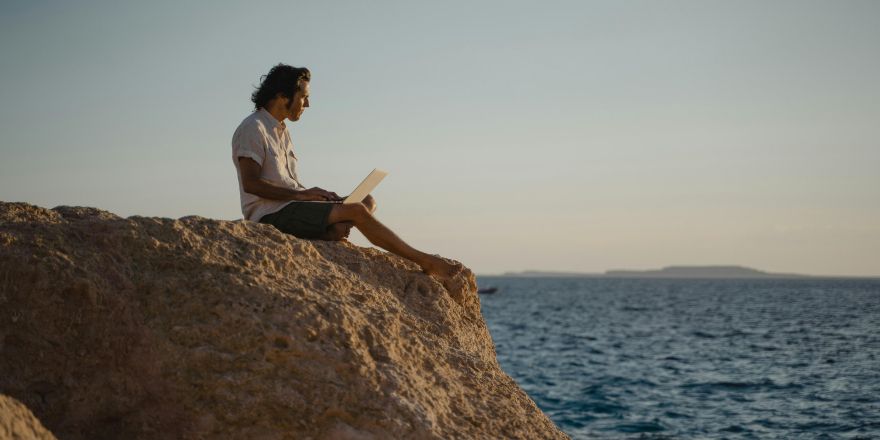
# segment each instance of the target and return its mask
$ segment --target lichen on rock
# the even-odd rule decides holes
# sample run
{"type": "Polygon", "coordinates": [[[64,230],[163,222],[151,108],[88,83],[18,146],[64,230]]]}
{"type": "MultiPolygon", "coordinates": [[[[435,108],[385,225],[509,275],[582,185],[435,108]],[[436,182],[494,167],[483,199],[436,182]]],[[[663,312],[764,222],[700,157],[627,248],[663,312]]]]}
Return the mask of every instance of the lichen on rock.
{"type": "Polygon", "coordinates": [[[219,221],[194,216],[175,219],[140,217],[122,218],[94,208],[60,207],[50,210],[22,203],[0,203],[0,392],[21,400],[60,439],[156,438],[340,439],[567,438],[498,365],[492,340],[481,314],[473,276],[468,269],[459,274],[462,289],[451,292],[408,261],[381,251],[341,242],[308,241],[285,235],[268,225],[242,221],[219,221]]]}

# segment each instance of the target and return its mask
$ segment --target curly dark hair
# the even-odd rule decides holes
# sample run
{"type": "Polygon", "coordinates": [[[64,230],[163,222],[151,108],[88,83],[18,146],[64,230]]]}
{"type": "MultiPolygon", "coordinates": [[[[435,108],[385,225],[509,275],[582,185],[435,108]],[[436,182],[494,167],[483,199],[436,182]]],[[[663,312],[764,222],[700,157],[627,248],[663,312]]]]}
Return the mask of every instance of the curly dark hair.
{"type": "Polygon", "coordinates": [[[268,74],[261,76],[261,83],[253,93],[251,99],[255,106],[255,110],[265,107],[269,101],[273,99],[279,94],[291,100],[295,93],[301,89],[302,83],[310,81],[310,71],[304,67],[294,67],[283,64],[278,64],[271,68],[268,74]]]}

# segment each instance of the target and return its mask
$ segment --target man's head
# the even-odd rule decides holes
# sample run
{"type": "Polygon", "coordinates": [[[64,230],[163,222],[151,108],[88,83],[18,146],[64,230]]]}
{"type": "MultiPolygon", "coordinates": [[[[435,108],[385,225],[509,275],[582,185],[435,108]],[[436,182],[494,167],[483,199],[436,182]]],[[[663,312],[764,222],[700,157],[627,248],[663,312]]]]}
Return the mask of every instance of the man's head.
{"type": "Polygon", "coordinates": [[[299,119],[305,108],[309,106],[309,91],[310,71],[305,67],[300,68],[282,64],[278,64],[271,69],[269,73],[261,78],[261,84],[254,92],[251,98],[255,105],[255,109],[265,108],[271,112],[273,108],[279,111],[288,119],[295,121],[299,119]]]}

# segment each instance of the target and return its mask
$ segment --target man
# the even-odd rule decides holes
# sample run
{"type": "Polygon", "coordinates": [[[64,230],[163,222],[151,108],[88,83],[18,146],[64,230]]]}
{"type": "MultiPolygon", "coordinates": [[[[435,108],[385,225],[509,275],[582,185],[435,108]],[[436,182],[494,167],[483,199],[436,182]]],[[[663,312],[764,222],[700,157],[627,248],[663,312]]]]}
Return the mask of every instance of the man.
{"type": "Polygon", "coordinates": [[[372,197],[367,197],[362,203],[341,204],[342,198],[335,193],[318,187],[306,188],[301,184],[297,175],[297,161],[290,135],[284,120],[298,121],[309,104],[309,91],[310,73],[308,69],[279,64],[271,69],[252,96],[256,111],[243,120],[233,135],[232,144],[233,160],[238,174],[242,211],[245,219],[271,224],[284,233],[307,239],[340,240],[346,238],[352,226],[358,228],[369,241],[375,245],[417,263],[425,273],[437,277],[444,283],[452,278],[462,268],[439,257],[428,254],[411,247],[373,216],[377,204],[372,197]]]}

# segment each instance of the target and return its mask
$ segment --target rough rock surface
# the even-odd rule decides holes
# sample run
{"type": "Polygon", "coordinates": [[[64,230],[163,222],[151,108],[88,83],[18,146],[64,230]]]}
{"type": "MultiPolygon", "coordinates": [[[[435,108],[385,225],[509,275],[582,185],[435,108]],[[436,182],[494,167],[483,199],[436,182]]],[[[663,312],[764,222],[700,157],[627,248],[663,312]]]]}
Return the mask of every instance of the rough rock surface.
{"type": "Polygon", "coordinates": [[[0,391],[25,403],[54,434],[62,439],[153,438],[342,439],[567,438],[497,364],[494,347],[481,313],[472,273],[465,271],[460,277],[461,290],[449,292],[410,262],[380,251],[344,243],[306,241],[282,234],[269,225],[238,221],[219,221],[196,217],[173,219],[137,217],[123,218],[92,208],[60,207],[50,210],[25,204],[0,202],[0,391]]]}
{"type": "Polygon", "coordinates": [[[0,394],[0,439],[5,440],[55,440],[55,438],[40,422],[27,407],[11,397],[0,394]]]}

